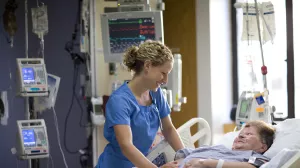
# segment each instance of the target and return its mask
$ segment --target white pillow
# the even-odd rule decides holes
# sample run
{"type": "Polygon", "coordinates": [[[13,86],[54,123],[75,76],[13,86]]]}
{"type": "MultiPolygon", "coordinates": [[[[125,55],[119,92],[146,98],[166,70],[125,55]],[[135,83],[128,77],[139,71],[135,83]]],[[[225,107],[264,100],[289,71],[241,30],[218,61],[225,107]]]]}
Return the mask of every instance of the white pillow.
{"type": "Polygon", "coordinates": [[[274,141],[272,145],[269,149],[269,150],[264,153],[264,155],[270,158],[273,158],[274,156],[285,148],[289,149],[300,150],[300,119],[288,119],[286,120],[281,122],[277,125],[273,126],[276,128],[276,132],[274,141]]]}
{"type": "Polygon", "coordinates": [[[223,145],[229,149],[232,149],[233,142],[236,137],[238,136],[240,131],[235,131],[237,132],[230,132],[225,134],[220,140],[217,144],[218,145],[223,145]]]}

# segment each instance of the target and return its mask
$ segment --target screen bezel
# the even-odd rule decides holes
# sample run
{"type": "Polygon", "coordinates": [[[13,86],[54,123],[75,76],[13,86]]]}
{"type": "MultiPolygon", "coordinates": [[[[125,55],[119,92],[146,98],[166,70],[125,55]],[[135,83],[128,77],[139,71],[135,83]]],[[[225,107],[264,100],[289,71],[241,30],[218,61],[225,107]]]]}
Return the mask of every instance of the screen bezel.
{"type": "Polygon", "coordinates": [[[160,11],[150,11],[152,12],[146,11],[137,11],[133,12],[121,12],[109,13],[101,14],[101,30],[102,38],[103,50],[104,58],[105,62],[110,63],[121,63],[122,61],[122,57],[124,53],[111,53],[110,46],[109,33],[109,29],[108,20],[111,19],[120,19],[141,18],[145,18],[154,17],[155,35],[155,40],[162,41],[160,42],[164,43],[163,32],[163,23],[162,12],[160,11]]]}

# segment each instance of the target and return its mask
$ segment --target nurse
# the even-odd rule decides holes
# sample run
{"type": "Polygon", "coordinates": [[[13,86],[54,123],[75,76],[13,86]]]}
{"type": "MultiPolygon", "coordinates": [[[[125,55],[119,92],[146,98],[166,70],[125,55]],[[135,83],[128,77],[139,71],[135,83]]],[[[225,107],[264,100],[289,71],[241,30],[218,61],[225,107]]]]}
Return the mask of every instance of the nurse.
{"type": "MultiPolygon", "coordinates": [[[[132,80],[128,83],[124,83],[119,89],[112,93],[106,105],[106,120],[104,126],[104,136],[109,142],[100,156],[98,162],[97,168],[130,168],[134,167],[143,168],[158,168],[145,157],[147,155],[155,137],[159,127],[160,127],[165,138],[175,151],[185,148],[170,118],[170,109],[164,97],[160,86],[164,84],[168,81],[168,75],[173,67],[173,55],[169,48],[157,41],[146,41],[138,47],[134,46],[128,49],[123,59],[123,63],[129,71],[134,72],[132,80]]],[[[172,165],[163,165],[162,167],[172,167],[172,165]]]]}

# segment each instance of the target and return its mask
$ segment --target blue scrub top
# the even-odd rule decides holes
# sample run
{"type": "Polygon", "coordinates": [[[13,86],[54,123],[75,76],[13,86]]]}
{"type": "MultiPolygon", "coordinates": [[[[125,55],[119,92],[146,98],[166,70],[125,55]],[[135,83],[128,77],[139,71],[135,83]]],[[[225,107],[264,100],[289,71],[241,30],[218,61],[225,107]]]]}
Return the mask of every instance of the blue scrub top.
{"type": "Polygon", "coordinates": [[[160,119],[162,119],[170,114],[170,108],[166,101],[160,88],[155,92],[150,91],[150,95],[152,99],[152,104],[149,106],[143,106],[139,105],[135,97],[131,91],[126,82],[122,86],[111,95],[106,105],[106,120],[104,126],[104,136],[109,142],[104,151],[100,156],[96,168],[130,168],[135,167],[122,153],[119,145],[116,138],[113,126],[118,125],[130,125],[132,133],[133,140],[132,138],[133,143],[138,150],[146,156],[147,155],[156,135],[157,132],[160,125],[160,119]]]}

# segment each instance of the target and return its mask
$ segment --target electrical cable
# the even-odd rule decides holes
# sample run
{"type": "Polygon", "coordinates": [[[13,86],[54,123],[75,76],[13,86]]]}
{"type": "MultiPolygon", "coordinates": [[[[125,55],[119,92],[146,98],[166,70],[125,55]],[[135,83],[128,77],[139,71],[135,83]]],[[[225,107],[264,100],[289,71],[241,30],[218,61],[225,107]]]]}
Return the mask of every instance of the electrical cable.
{"type": "Polygon", "coordinates": [[[77,151],[71,151],[67,146],[67,130],[68,120],[71,113],[74,101],[74,97],[75,98],[80,107],[81,111],[81,115],[79,123],[80,128],[81,127],[85,127],[83,128],[89,127],[82,124],[83,114],[84,111],[79,99],[78,98],[76,92],[77,81],[79,74],[79,65],[77,65],[74,63],[73,77],[72,92],[71,104],[70,104],[68,112],[65,119],[64,126],[64,145],[67,152],[71,154],[75,154],[78,153],[78,149],[77,151]]]}
{"type": "Polygon", "coordinates": [[[50,153],[48,160],[47,168],[49,168],[50,161],[51,159],[51,164],[52,166],[50,167],[54,168],[54,162],[50,153]]]}
{"type": "MultiPolygon", "coordinates": [[[[79,123],[80,127],[87,128],[85,127],[89,127],[89,125],[86,125],[82,124],[83,114],[84,114],[84,110],[79,99],[77,93],[76,95],[76,91],[74,87],[73,90],[73,95],[75,95],[75,100],[76,98],[77,103],[79,106],[81,111],[81,115],[79,123]]],[[[80,70],[78,65],[76,68],[77,70],[76,69],[77,73],[77,77],[78,79],[78,74],[80,70]]]]}
{"type": "Polygon", "coordinates": [[[19,161],[16,157],[16,160],[17,168],[19,168],[19,161]]]}
{"type": "Polygon", "coordinates": [[[72,34],[72,39],[65,44],[65,49],[70,55],[73,61],[74,66],[73,69],[73,75],[72,94],[71,103],[68,110],[65,120],[64,125],[65,125],[64,130],[64,145],[67,152],[71,154],[75,154],[80,153],[80,163],[82,167],[86,167],[83,165],[87,165],[88,158],[91,158],[90,149],[91,147],[89,143],[86,148],[77,150],[78,151],[72,151],[68,149],[67,144],[67,130],[68,120],[73,107],[74,99],[75,97],[75,99],[78,104],[80,108],[80,113],[81,111],[80,117],[79,126],[84,128],[88,127],[92,127],[92,124],[86,124],[88,125],[83,124],[83,119],[84,111],[85,111],[78,95],[76,91],[77,82],[80,70],[80,65],[83,64],[86,66],[86,70],[89,74],[89,68],[87,63],[89,60],[89,55],[85,54],[87,55],[82,56],[80,53],[76,53],[75,48],[79,46],[79,45],[76,40],[78,36],[80,23],[81,13],[81,6],[82,0],[79,0],[76,22],[75,23],[74,31],[72,34]]]}
{"type": "Polygon", "coordinates": [[[55,109],[53,106],[52,108],[54,115],[54,122],[56,129],[57,133],[57,137],[59,148],[61,152],[65,166],[67,168],[68,168],[67,162],[66,161],[65,156],[62,149],[60,141],[60,136],[58,126],[58,121],[55,109]]]}
{"type": "Polygon", "coordinates": [[[52,168],[56,167],[54,166],[54,162],[52,156],[51,155],[49,156],[52,164],[52,168]]]}
{"type": "Polygon", "coordinates": [[[67,138],[66,132],[67,134],[67,129],[68,119],[70,115],[73,105],[74,97],[75,97],[74,93],[76,92],[73,91],[76,87],[77,76],[78,77],[76,74],[76,65],[74,64],[73,78],[72,94],[71,103],[67,114],[65,118],[64,127],[64,145],[67,152],[71,154],[75,154],[78,153],[78,149],[77,151],[72,151],[68,149],[67,145],[66,136],[67,138]]]}

